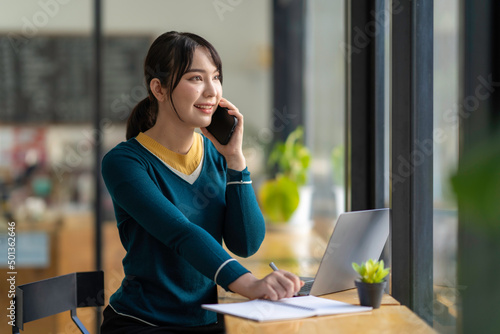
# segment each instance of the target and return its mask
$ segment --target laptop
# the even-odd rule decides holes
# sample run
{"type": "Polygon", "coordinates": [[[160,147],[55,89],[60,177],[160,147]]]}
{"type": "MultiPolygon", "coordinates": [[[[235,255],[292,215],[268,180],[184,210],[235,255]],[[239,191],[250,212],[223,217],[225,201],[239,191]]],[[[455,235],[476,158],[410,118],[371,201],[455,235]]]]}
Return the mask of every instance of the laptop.
{"type": "Polygon", "coordinates": [[[390,208],[349,212],[342,213],[338,218],[337,222],[326,249],[317,272],[315,278],[301,278],[306,282],[297,295],[309,295],[317,296],[331,293],[353,288],[355,287],[354,280],[359,276],[352,267],[352,262],[361,263],[366,261],[371,258],[375,260],[379,259],[389,235],[390,223],[390,208]]]}

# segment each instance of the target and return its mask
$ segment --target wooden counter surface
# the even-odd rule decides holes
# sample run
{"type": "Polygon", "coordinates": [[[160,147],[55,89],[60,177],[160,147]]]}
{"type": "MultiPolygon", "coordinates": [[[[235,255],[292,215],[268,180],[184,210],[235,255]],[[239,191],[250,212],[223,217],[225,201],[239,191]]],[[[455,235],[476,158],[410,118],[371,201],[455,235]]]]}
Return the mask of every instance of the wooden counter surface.
{"type": "Polygon", "coordinates": [[[434,330],[412,312],[406,306],[383,306],[370,312],[356,314],[325,316],[287,321],[267,322],[262,323],[230,316],[225,316],[226,330],[227,334],[293,334],[338,333],[416,333],[436,333],[434,330]]]}

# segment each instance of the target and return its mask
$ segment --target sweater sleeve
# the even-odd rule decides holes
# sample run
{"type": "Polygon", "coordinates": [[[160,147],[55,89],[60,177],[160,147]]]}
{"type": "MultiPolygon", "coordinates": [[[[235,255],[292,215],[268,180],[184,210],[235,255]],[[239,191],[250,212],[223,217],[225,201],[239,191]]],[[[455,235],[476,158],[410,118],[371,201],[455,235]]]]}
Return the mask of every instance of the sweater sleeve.
{"type": "Polygon", "coordinates": [[[227,209],[223,235],[226,246],[235,254],[242,257],[247,257],[253,255],[259,248],[265,236],[265,225],[263,217],[257,202],[253,188],[251,184],[250,173],[246,167],[242,172],[228,169],[227,174],[226,201],[227,209]]]}
{"type": "Polygon", "coordinates": [[[102,163],[102,174],[107,188],[115,204],[120,206],[139,224],[149,233],[186,260],[201,273],[227,290],[229,284],[248,271],[229,255],[217,241],[204,229],[192,223],[164,196],[147,171],[146,163],[132,153],[121,151],[112,151],[105,156],[102,163]]]}

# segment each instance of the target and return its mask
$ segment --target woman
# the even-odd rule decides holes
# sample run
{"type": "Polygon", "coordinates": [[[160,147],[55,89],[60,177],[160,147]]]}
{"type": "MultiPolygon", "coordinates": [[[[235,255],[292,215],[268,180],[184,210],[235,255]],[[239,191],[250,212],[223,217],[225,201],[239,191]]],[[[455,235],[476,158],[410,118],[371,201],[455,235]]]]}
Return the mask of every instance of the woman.
{"type": "Polygon", "coordinates": [[[111,296],[109,306],[105,309],[102,333],[155,333],[216,332],[223,329],[215,313],[202,309],[200,304],[217,302],[217,284],[251,299],[264,298],[274,300],[293,296],[303,284],[296,275],[283,271],[276,271],[259,280],[228,254],[221,245],[222,241],[235,255],[248,257],[257,251],[264,237],[265,227],[251,184],[251,180],[242,151],[243,116],[234,105],[222,97],[222,68],[220,58],[213,46],[203,38],[189,33],[168,32],[158,37],[151,46],[145,61],[145,78],[149,95],[135,107],[128,119],[126,141],[118,145],[105,156],[102,163],[103,178],[113,201],[121,241],[127,252],[123,260],[125,276],[120,288],[111,296]],[[230,113],[239,120],[228,145],[222,145],[206,130],[217,105],[228,108],[230,113]],[[199,127],[204,135],[195,132],[199,127]]]}

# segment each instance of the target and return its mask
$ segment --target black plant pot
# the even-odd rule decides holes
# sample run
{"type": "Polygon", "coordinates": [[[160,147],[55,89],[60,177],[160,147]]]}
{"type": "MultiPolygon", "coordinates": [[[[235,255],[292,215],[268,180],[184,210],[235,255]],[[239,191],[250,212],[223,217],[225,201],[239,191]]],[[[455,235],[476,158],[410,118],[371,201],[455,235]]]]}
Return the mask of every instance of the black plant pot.
{"type": "Polygon", "coordinates": [[[371,306],[375,309],[380,307],[382,298],[386,285],[386,281],[378,283],[364,283],[359,280],[355,280],[355,284],[357,288],[359,298],[361,306],[371,306]]]}

